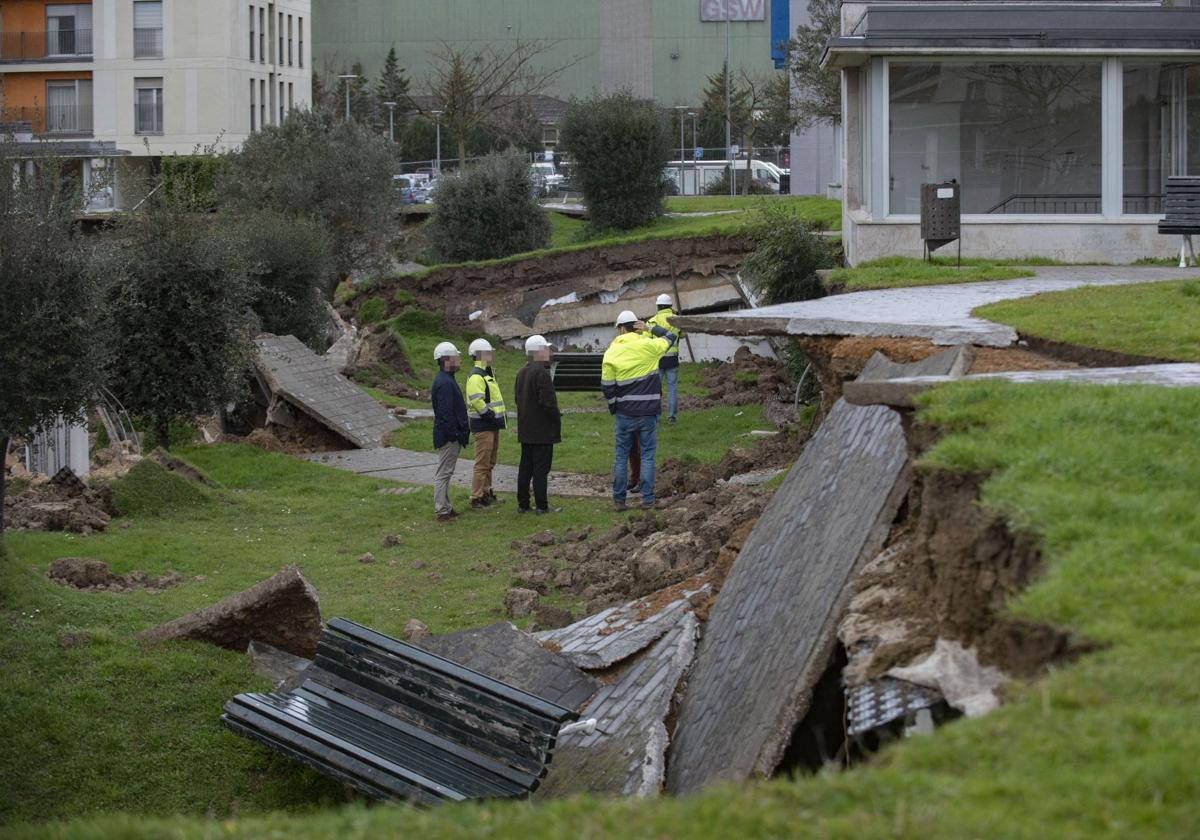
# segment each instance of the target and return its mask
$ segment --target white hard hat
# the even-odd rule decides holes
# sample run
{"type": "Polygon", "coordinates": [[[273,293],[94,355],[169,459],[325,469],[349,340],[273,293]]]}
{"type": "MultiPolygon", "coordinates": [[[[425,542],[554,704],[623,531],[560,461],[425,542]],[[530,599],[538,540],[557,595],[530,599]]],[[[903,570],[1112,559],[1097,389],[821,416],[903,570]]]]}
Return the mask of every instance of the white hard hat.
{"type": "Polygon", "coordinates": [[[440,342],[434,349],[434,359],[435,361],[448,357],[460,356],[460,354],[456,347],[452,342],[440,342]]]}
{"type": "Polygon", "coordinates": [[[623,310],[618,316],[615,323],[616,326],[626,325],[635,323],[638,319],[636,315],[631,310],[623,310]]]}
{"type": "Polygon", "coordinates": [[[473,358],[482,352],[493,352],[493,347],[486,339],[480,338],[471,342],[469,346],[469,353],[473,358]]]}
{"type": "Polygon", "coordinates": [[[659,294],[656,300],[656,306],[673,306],[673,298],[668,294],[659,294]]]}
{"type": "Polygon", "coordinates": [[[543,349],[553,347],[543,335],[534,335],[525,340],[525,349],[526,353],[531,353],[543,349]]]}

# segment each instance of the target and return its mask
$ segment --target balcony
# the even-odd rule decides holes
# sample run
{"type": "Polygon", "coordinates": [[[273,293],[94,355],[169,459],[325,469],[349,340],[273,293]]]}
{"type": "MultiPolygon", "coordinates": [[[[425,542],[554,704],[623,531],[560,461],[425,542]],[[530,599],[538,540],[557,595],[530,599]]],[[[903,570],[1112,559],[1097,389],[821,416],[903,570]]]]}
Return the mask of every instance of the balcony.
{"type": "Polygon", "coordinates": [[[163,31],[161,27],[152,28],[134,28],[134,58],[161,58],[163,54],[163,31]]]}
{"type": "Polygon", "coordinates": [[[0,63],[90,61],[93,53],[92,29],[61,29],[53,31],[28,31],[0,32],[0,63]]]}
{"type": "Polygon", "coordinates": [[[17,106],[0,109],[0,124],[12,126],[21,126],[28,125],[32,134],[50,139],[89,137],[93,134],[93,110],[91,104],[62,104],[51,106],[17,106]]]}

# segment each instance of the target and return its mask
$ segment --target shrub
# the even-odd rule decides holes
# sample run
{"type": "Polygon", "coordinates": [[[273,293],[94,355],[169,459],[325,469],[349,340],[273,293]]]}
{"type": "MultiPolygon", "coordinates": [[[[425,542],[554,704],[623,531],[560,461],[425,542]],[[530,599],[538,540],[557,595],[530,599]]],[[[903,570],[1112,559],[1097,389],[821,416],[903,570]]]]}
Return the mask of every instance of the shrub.
{"type": "Polygon", "coordinates": [[[818,234],[813,225],[784,204],[764,201],[754,212],[754,218],[746,229],[755,246],[741,267],[760,294],[765,305],[822,297],[825,292],[815,271],[834,266],[834,252],[827,239],[818,234]]]}
{"type": "Polygon", "coordinates": [[[561,147],[573,159],[576,186],[582,191],[594,229],[631,229],[648,223],[664,212],[663,202],[669,183],[664,170],[672,155],[673,140],[664,114],[652,103],[635,99],[630,93],[616,93],[573,102],[563,122],[560,133],[561,147]]]}
{"type": "Polygon", "coordinates": [[[534,197],[529,163],[522,156],[515,154],[497,154],[488,156],[462,170],[460,174],[443,177],[438,187],[437,198],[428,226],[431,244],[442,261],[459,262],[492,259],[546,247],[550,238],[550,225],[545,213],[534,197]]]}
{"type": "Polygon", "coordinates": [[[263,330],[279,335],[293,335],[316,350],[321,350],[329,318],[325,302],[325,294],[331,292],[337,276],[333,260],[331,238],[319,222],[264,211],[235,222],[242,241],[245,263],[254,286],[253,310],[260,318],[263,330]]]}
{"type": "Polygon", "coordinates": [[[386,302],[380,297],[372,297],[361,304],[357,313],[357,319],[360,325],[365,326],[377,323],[382,320],[386,315],[386,302]]]}
{"type": "Polygon", "coordinates": [[[393,331],[402,334],[427,334],[440,332],[443,328],[443,319],[439,314],[419,309],[412,309],[402,312],[390,321],[393,331]]]}
{"type": "MultiPolygon", "coordinates": [[[[704,191],[706,195],[730,195],[729,170],[727,166],[717,178],[706,186],[704,191]]],[[[751,179],[749,194],[754,195],[774,195],[773,191],[763,182],[751,179]]],[[[738,195],[745,194],[745,188],[747,173],[741,168],[735,168],[735,190],[738,195]]]]}
{"type": "Polygon", "coordinates": [[[404,289],[397,289],[393,297],[394,302],[401,306],[406,306],[414,302],[414,297],[411,291],[404,289]]]}
{"type": "Polygon", "coordinates": [[[164,194],[168,200],[186,209],[203,210],[213,209],[217,205],[216,188],[219,171],[223,160],[221,156],[209,154],[163,156],[162,161],[162,180],[164,194]]]}

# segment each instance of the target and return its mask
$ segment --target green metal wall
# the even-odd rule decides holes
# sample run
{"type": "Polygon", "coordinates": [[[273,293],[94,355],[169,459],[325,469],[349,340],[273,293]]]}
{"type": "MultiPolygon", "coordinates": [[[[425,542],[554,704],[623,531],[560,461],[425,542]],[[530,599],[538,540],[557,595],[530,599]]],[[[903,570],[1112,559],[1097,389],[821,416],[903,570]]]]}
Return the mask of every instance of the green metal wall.
{"type": "MultiPolygon", "coordinates": [[[[725,55],[725,24],[700,21],[700,0],[312,0],[313,68],[320,73],[339,73],[358,60],[374,81],[390,46],[395,46],[401,64],[415,82],[428,74],[430,53],[442,40],[465,46],[495,44],[500,49],[513,39],[560,41],[544,61],[551,66],[575,62],[547,92],[565,99],[586,95],[612,81],[623,70],[641,80],[641,92],[667,105],[697,105],[708,76],[719,71],[725,55]]],[[[771,72],[769,3],[787,0],[764,0],[764,21],[732,22],[732,66],[758,73],[771,72]]]]}

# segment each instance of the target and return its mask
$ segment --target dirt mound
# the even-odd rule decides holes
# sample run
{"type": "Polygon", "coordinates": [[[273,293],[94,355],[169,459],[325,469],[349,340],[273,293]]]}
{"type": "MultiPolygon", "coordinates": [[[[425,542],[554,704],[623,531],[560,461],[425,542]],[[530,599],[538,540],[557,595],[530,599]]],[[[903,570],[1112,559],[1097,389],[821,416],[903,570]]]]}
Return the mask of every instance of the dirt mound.
{"type": "Polygon", "coordinates": [[[765,470],[789,468],[798,457],[808,437],[807,429],[791,427],[769,437],[764,437],[745,447],[733,446],[717,464],[695,464],[673,459],[665,460],[656,474],[656,491],[664,500],[674,496],[700,492],[721,481],[727,481],[741,475],[765,470]]]}
{"type": "Polygon", "coordinates": [[[382,326],[363,333],[354,347],[344,371],[345,375],[358,383],[372,387],[392,396],[416,399],[420,399],[420,392],[401,378],[414,377],[414,371],[407,354],[390,329],[382,326]]]}
{"type": "Polygon", "coordinates": [[[143,589],[159,591],[177,586],[183,578],[172,571],[156,579],[139,570],[121,575],[112,573],[104,562],[95,559],[82,557],[64,557],[53,560],[46,573],[47,578],[65,586],[88,591],[130,592],[143,589]]]}
{"type": "Polygon", "coordinates": [[[564,534],[548,545],[527,541],[514,541],[512,562],[515,585],[543,594],[553,591],[567,592],[586,601],[586,615],[615,604],[641,597],[699,575],[716,585],[728,569],[744,541],[744,523],[758,518],[771,493],[755,487],[711,487],[704,492],[687,495],[668,509],[637,515],[597,536],[588,531],[564,534]]]}
{"type": "Polygon", "coordinates": [[[896,666],[905,665],[932,651],[938,638],[953,640],[977,650],[979,661],[1020,679],[1035,676],[1052,663],[1071,660],[1093,646],[1072,636],[1070,631],[1011,617],[1005,604],[1041,571],[1041,556],[1036,536],[1011,530],[1004,520],[977,503],[984,475],[935,470],[922,475],[908,502],[916,514],[895,534],[891,545],[859,574],[843,636],[854,662],[846,671],[850,684],[877,677],[896,666]]]}
{"type": "Polygon", "coordinates": [[[6,503],[4,514],[5,528],[44,531],[66,531],[85,535],[104,531],[112,517],[118,515],[111,489],[107,487],[91,488],[68,468],[63,468],[47,482],[29,487],[6,503]]]}

